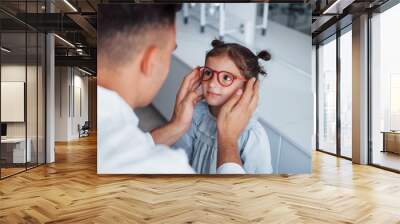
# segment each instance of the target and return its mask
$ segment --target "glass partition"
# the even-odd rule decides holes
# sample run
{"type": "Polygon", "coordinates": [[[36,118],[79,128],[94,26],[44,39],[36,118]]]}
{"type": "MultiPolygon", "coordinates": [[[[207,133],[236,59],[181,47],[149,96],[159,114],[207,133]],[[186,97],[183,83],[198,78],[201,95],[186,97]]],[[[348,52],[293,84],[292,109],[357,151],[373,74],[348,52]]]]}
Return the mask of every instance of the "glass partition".
{"type": "Polygon", "coordinates": [[[372,37],[371,62],[372,69],[371,74],[371,106],[370,117],[371,123],[370,128],[372,144],[371,155],[370,155],[372,164],[395,170],[400,171],[400,66],[398,54],[400,51],[400,34],[397,29],[400,18],[400,3],[381,13],[374,14],[371,20],[371,33],[372,37]]]}
{"type": "Polygon", "coordinates": [[[45,72],[46,58],[45,45],[46,43],[45,34],[39,32],[38,37],[38,62],[37,69],[38,67],[37,84],[37,95],[38,93],[37,102],[38,102],[37,109],[37,126],[38,130],[37,139],[38,152],[37,161],[39,165],[44,164],[46,160],[45,141],[45,108],[46,90],[45,92],[46,86],[45,82],[46,80],[45,72]]]}
{"type": "Polygon", "coordinates": [[[8,33],[2,32],[1,37],[2,54],[1,59],[1,104],[0,108],[1,114],[1,125],[2,133],[0,151],[1,149],[2,168],[1,173],[2,177],[6,177],[22,171],[26,170],[26,162],[31,162],[31,150],[27,149],[26,132],[26,86],[27,68],[26,64],[27,58],[27,50],[26,46],[27,41],[25,31],[21,32],[10,32],[8,33]]]}
{"type": "Polygon", "coordinates": [[[26,106],[27,114],[27,150],[31,151],[30,156],[30,160],[27,164],[28,168],[32,167],[37,165],[37,159],[38,155],[37,151],[38,147],[37,140],[37,134],[38,130],[37,121],[37,108],[38,103],[37,100],[37,91],[38,93],[37,83],[38,69],[37,62],[38,64],[37,48],[38,36],[36,32],[28,32],[27,35],[28,42],[27,49],[28,54],[27,69],[27,79],[26,83],[27,87],[27,97],[26,101],[27,107],[26,106]]]}
{"type": "Polygon", "coordinates": [[[340,155],[348,158],[352,158],[352,38],[351,25],[340,37],[340,123],[340,145],[341,143],[340,151],[340,155]]]}
{"type": "MultiPolygon", "coordinates": [[[[45,60],[46,56],[45,47],[45,35],[39,31],[27,24],[18,20],[11,15],[0,12],[0,40],[1,50],[0,65],[1,69],[0,78],[1,83],[0,88],[1,92],[0,105],[1,132],[0,157],[0,178],[4,178],[36,166],[45,163],[45,69],[45,60]]],[[[0,7],[14,8],[20,16],[25,12],[32,13],[43,13],[43,9],[44,1],[10,1],[6,2],[0,2],[0,7]]]]}
{"type": "Polygon", "coordinates": [[[319,45],[318,52],[318,99],[319,103],[318,110],[318,149],[324,151],[336,154],[336,84],[336,38],[332,37],[331,39],[319,45]]]}

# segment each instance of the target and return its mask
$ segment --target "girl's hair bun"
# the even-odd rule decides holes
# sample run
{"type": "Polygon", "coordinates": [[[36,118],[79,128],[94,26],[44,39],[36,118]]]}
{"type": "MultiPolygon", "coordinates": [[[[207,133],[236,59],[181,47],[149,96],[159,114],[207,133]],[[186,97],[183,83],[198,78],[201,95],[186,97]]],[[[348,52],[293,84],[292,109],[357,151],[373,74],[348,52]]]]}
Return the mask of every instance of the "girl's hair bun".
{"type": "Polygon", "coordinates": [[[266,50],[264,50],[260,51],[257,55],[257,57],[266,61],[268,61],[272,58],[271,57],[270,53],[266,50]]]}
{"type": "Polygon", "coordinates": [[[225,44],[222,40],[214,39],[211,43],[212,47],[215,47],[213,48],[221,46],[225,44]]]}

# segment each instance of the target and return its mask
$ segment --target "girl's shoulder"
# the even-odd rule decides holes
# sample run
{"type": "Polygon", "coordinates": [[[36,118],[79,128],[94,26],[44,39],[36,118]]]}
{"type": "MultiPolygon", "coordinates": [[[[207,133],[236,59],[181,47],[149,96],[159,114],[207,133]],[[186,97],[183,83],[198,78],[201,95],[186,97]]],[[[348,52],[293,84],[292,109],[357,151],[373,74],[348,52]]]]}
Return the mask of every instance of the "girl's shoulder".
{"type": "Polygon", "coordinates": [[[245,143],[247,142],[249,138],[252,138],[254,140],[262,142],[267,141],[269,141],[267,133],[264,127],[259,120],[259,116],[258,118],[257,114],[254,114],[250,120],[249,123],[245,129],[242,133],[240,140],[240,142],[244,144],[245,143]]]}

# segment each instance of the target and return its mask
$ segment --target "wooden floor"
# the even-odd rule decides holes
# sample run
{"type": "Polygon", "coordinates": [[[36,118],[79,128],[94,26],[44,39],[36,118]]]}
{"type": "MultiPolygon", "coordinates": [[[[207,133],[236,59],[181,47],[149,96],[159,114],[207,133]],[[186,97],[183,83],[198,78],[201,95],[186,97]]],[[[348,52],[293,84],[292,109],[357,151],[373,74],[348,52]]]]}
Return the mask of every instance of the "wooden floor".
{"type": "Polygon", "coordinates": [[[377,151],[374,152],[373,157],[373,163],[376,164],[386,167],[392,168],[393,169],[400,170],[400,154],[398,154],[390,152],[382,152],[377,150],[377,151]]]}
{"type": "Polygon", "coordinates": [[[2,178],[5,177],[21,172],[26,170],[25,166],[24,168],[1,168],[1,176],[2,178]]]}
{"type": "Polygon", "coordinates": [[[94,136],[73,142],[56,145],[56,163],[39,167],[0,181],[0,223],[136,223],[309,223],[400,223],[400,175],[369,166],[352,165],[350,161],[336,158],[316,151],[313,156],[313,173],[309,175],[277,176],[237,176],[231,177],[179,176],[98,176],[96,172],[96,140],[94,136]]]}

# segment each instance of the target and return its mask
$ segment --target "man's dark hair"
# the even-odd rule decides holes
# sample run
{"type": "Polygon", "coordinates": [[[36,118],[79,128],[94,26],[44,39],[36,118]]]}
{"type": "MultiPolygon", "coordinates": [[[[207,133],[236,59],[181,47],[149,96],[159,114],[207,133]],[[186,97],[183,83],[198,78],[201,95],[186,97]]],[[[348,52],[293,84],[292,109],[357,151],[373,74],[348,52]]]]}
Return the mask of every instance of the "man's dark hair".
{"type": "Polygon", "coordinates": [[[109,56],[118,61],[123,61],[123,57],[127,54],[126,50],[134,51],[143,45],[139,44],[146,40],[146,34],[150,31],[155,31],[172,26],[175,22],[175,14],[181,8],[181,4],[134,4],[100,4],[98,7],[98,21],[97,25],[98,37],[98,47],[100,51],[105,50],[109,56]],[[122,36],[123,37],[118,39],[118,43],[113,43],[112,41],[116,35],[122,36]],[[136,40],[133,47],[132,45],[132,39],[136,40]]]}

